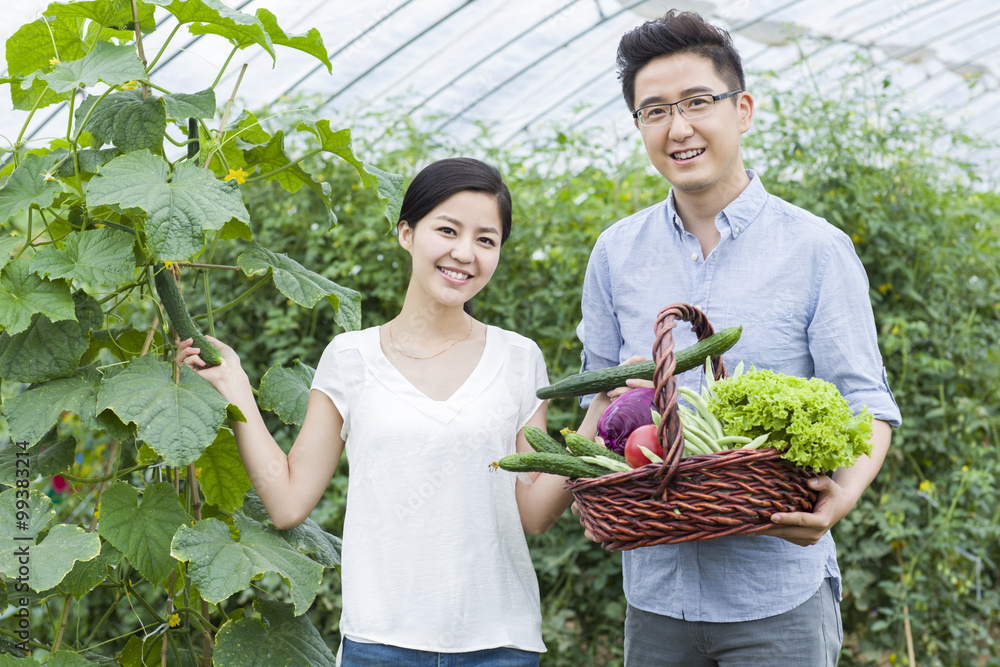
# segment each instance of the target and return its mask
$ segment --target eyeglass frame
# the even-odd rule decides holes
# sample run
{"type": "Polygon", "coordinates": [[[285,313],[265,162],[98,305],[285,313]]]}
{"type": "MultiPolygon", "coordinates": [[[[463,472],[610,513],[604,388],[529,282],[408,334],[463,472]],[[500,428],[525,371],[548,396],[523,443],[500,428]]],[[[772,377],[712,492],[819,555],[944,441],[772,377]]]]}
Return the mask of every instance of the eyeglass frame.
{"type": "Polygon", "coordinates": [[[642,110],[657,107],[667,107],[669,115],[668,119],[672,120],[674,113],[672,107],[677,107],[679,114],[690,121],[691,119],[677,106],[689,100],[701,97],[710,97],[713,101],[712,109],[706,113],[695,117],[695,119],[709,115],[715,108],[715,102],[728,98],[746,91],[742,89],[736,89],[716,95],[710,95],[706,93],[693,95],[673,103],[660,103],[650,104],[640,108],[632,112],[632,116],[638,124],[644,127],[654,127],[658,125],[662,125],[667,123],[657,123],[650,125],[643,123],[639,115],[642,110]]]}

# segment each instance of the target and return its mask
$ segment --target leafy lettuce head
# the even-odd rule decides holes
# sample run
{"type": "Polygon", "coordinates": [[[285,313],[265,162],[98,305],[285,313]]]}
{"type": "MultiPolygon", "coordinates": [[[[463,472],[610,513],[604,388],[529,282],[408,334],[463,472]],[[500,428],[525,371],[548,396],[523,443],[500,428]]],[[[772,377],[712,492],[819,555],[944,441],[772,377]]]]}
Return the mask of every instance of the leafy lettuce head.
{"type": "Polygon", "coordinates": [[[802,467],[820,471],[829,471],[853,465],[861,454],[871,454],[872,417],[865,406],[855,417],[846,400],[833,384],[818,378],[808,379],[780,374],[765,369],[748,371],[738,376],[716,382],[714,386],[715,397],[710,406],[714,414],[722,420],[727,435],[740,435],[753,438],[770,432],[767,443],[782,452],[783,457],[802,467]]]}

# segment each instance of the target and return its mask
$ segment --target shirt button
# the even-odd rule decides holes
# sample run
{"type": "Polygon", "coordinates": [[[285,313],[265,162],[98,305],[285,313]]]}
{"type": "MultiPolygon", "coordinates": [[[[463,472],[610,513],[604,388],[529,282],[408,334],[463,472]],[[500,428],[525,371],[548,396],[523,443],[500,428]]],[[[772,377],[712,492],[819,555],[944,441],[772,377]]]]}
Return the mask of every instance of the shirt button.
{"type": "Polygon", "coordinates": [[[698,258],[698,254],[696,253],[692,253],[691,258],[692,260],[697,261],[698,258]]]}
{"type": "Polygon", "coordinates": [[[741,230],[740,227],[735,227],[734,232],[734,236],[740,233],[741,230]]]}

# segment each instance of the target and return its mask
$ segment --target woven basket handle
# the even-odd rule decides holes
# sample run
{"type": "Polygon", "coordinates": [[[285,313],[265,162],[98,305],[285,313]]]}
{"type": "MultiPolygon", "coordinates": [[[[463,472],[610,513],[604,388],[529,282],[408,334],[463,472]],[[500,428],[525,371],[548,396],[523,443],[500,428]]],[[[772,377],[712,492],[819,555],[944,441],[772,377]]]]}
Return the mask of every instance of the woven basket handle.
{"type": "MultiPolygon", "coordinates": [[[[654,330],[656,334],[653,351],[656,366],[654,373],[654,403],[661,416],[657,437],[664,450],[664,459],[658,474],[663,478],[655,496],[665,497],[666,489],[676,472],[683,454],[684,443],[680,416],[677,409],[678,393],[676,380],[673,375],[676,365],[672,332],[678,319],[690,322],[699,341],[714,334],[714,330],[703,312],[691,305],[679,303],[663,307],[657,317],[654,330]]],[[[712,361],[715,379],[726,377],[721,355],[712,361]]]]}

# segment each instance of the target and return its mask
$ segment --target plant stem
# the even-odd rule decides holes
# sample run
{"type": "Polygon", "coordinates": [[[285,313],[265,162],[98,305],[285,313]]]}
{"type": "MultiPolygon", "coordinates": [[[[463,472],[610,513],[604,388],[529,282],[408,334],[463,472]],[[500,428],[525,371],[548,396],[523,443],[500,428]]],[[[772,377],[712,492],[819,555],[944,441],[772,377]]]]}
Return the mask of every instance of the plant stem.
{"type": "Polygon", "coordinates": [[[99,477],[91,478],[78,477],[67,473],[62,473],[61,476],[68,480],[81,484],[91,484],[109,481],[134,472],[145,470],[153,466],[155,464],[149,464],[145,465],[139,465],[99,477]]]}
{"type": "MultiPolygon", "coordinates": [[[[211,667],[212,650],[214,645],[209,617],[210,613],[207,600],[201,599],[201,615],[205,622],[202,635],[202,657],[203,667],[211,667]]],[[[201,511],[202,501],[199,491],[194,463],[190,463],[188,467],[188,476],[192,513],[196,521],[200,521],[202,517],[201,511]]],[[[207,279],[206,281],[206,300],[207,296],[207,279]]]]}
{"type": "Polygon", "coordinates": [[[95,103],[91,106],[83,120],[77,127],[74,135],[70,141],[75,145],[78,141],[79,137],[94,111],[97,107],[115,88],[109,88],[105,91],[104,91],[95,103]]]}
{"type": "Polygon", "coordinates": [[[159,51],[147,67],[147,73],[154,67],[165,51],[167,46],[183,24],[178,23],[165,40],[159,51]]]}
{"type": "MultiPolygon", "coordinates": [[[[221,79],[231,60],[237,51],[239,47],[234,47],[231,51],[223,65],[220,70],[216,78],[213,82],[210,88],[214,89],[218,84],[221,79]]],[[[244,65],[244,72],[246,68],[246,65],[244,65]]],[[[242,72],[240,76],[242,77],[242,72]]]]}
{"type": "Polygon", "coordinates": [[[323,152],[322,148],[318,149],[314,149],[294,160],[287,163],[281,167],[270,172],[249,178],[245,180],[246,184],[259,182],[271,178],[276,175],[293,167],[317,154],[323,152]]]}
{"type": "Polygon", "coordinates": [[[179,262],[175,262],[176,266],[207,269],[222,269],[235,271],[239,271],[241,267],[229,265],[209,264],[199,263],[179,262]]]}
{"type": "MultiPolygon", "coordinates": [[[[219,129],[216,134],[214,143],[217,143],[224,130],[225,126],[228,121],[229,114],[237,92],[247,68],[247,64],[244,64],[237,79],[232,92],[228,100],[220,121],[219,129]]],[[[216,151],[218,150],[218,146],[213,146],[208,153],[203,161],[203,165],[208,168],[216,151]]]]}
{"type": "MultiPolygon", "coordinates": [[[[144,51],[142,40],[140,23],[138,15],[137,0],[131,0],[131,8],[133,20],[133,30],[136,42],[137,50],[139,56],[142,62],[144,69],[147,69],[147,60],[144,51]]],[[[148,87],[144,81],[142,84],[142,96],[144,100],[148,97],[149,93],[148,87]]]]}
{"type": "Polygon", "coordinates": [[[64,632],[67,624],[72,596],[71,594],[67,594],[65,598],[62,612],[57,634],[51,651],[54,653],[59,650],[64,632]]]}

